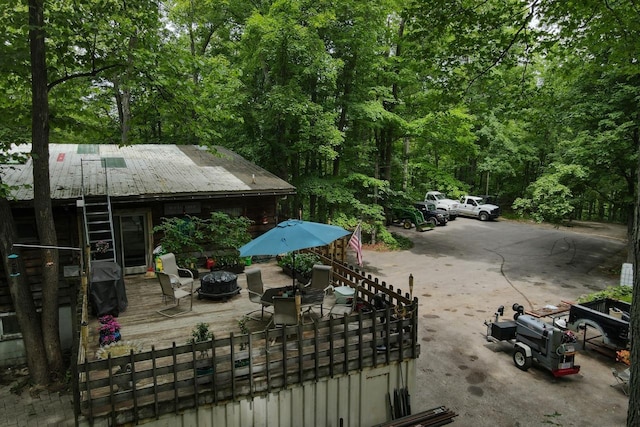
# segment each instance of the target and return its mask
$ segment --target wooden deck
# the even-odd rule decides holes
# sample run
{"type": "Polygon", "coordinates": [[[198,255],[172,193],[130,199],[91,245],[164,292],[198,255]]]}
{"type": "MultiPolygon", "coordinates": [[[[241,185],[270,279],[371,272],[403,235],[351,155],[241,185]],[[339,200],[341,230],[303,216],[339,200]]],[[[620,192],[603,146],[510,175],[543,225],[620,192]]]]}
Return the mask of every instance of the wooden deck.
{"type": "MultiPolygon", "coordinates": [[[[192,312],[171,318],[158,314],[157,310],[167,307],[163,302],[160,285],[157,278],[144,275],[125,276],[125,285],[128,302],[128,308],[116,318],[121,325],[122,340],[141,342],[143,350],[150,350],[152,345],[156,348],[170,348],[174,342],[178,345],[186,344],[191,337],[191,332],[198,323],[203,322],[208,323],[215,338],[227,338],[232,331],[236,335],[241,333],[239,322],[247,313],[260,309],[260,305],[250,302],[247,290],[245,273],[239,273],[237,279],[241,292],[227,300],[198,299],[198,294],[194,291],[193,302],[192,312]]],[[[251,265],[262,269],[262,277],[265,287],[280,287],[292,284],[292,279],[283,272],[274,259],[268,262],[251,265]]],[[[89,320],[89,336],[87,352],[87,360],[95,360],[95,352],[99,349],[98,338],[98,319],[93,315],[89,320]]],[[[265,310],[264,321],[249,320],[245,323],[251,332],[261,331],[267,326],[270,316],[265,310]]],[[[179,305],[188,307],[188,300],[184,299],[179,305]]],[[[328,313],[331,304],[328,300],[329,307],[325,306],[324,314],[328,313]]],[[[199,287],[199,280],[195,281],[194,290],[199,287]]],[[[319,313],[312,312],[312,316],[319,317],[319,313]]],[[[253,315],[260,316],[259,311],[253,315]]]]}
{"type": "MultiPolygon", "coordinates": [[[[248,313],[262,307],[249,301],[244,273],[238,275],[239,294],[225,301],[194,298],[193,311],[175,318],[167,318],[156,311],[164,307],[158,280],[154,277],[137,276],[125,278],[128,308],[117,317],[121,326],[122,342],[132,341],[140,344],[140,352],[100,359],[96,357],[98,346],[98,319],[90,318],[81,335],[88,338],[86,348],[82,344],[78,362],[78,380],[74,385],[78,399],[74,399],[75,413],[86,417],[92,425],[96,419],[109,417],[112,425],[129,423],[206,404],[229,402],[286,389],[292,385],[344,375],[370,367],[380,367],[417,358],[420,352],[417,336],[418,301],[387,284],[345,265],[333,262],[333,279],[336,286],[346,285],[356,288],[360,308],[356,315],[328,317],[331,301],[325,299],[325,317],[321,319],[317,311],[313,315],[315,321],[306,320],[302,325],[268,329],[269,315],[260,321],[248,321],[249,334],[242,334],[239,322],[248,313]],[[193,328],[200,322],[208,323],[215,339],[197,344],[188,344],[193,328]],[[378,303],[381,296],[388,302],[383,309],[377,309],[378,303]]],[[[290,286],[293,280],[283,273],[274,260],[256,265],[262,269],[262,278],[266,287],[290,286]]]]}

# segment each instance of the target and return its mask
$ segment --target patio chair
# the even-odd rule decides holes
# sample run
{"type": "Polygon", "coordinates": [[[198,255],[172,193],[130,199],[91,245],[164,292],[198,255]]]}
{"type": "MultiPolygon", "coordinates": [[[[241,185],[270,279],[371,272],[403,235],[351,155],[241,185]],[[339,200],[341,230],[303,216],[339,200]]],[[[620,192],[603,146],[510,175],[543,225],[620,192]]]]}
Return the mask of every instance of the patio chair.
{"type": "Polygon", "coordinates": [[[621,383],[621,387],[624,393],[628,396],[629,392],[630,372],[630,368],[627,368],[621,371],[620,371],[615,368],[611,368],[613,376],[617,379],[617,384],[611,386],[615,386],[621,383]]]}
{"type": "Polygon", "coordinates": [[[273,302],[274,312],[272,321],[275,326],[289,326],[298,324],[300,317],[300,310],[296,302],[295,298],[289,297],[274,297],[273,302]]]}
{"type": "MultiPolygon", "coordinates": [[[[320,264],[314,264],[312,270],[312,275],[310,283],[306,286],[313,288],[322,290],[326,292],[328,287],[330,287],[332,282],[332,270],[331,266],[320,264]]],[[[323,315],[323,310],[324,300],[323,303],[319,304],[321,318],[323,315]]],[[[311,311],[312,307],[309,307],[308,312],[311,311]]]]}
{"type": "Polygon", "coordinates": [[[264,285],[261,276],[261,270],[258,268],[253,268],[245,270],[248,292],[250,301],[261,305],[261,317],[258,318],[251,315],[259,310],[254,310],[246,314],[247,317],[253,320],[264,320],[264,315],[265,307],[267,307],[271,304],[263,302],[262,297],[264,293],[264,285]]]}
{"type": "MultiPolygon", "coordinates": [[[[273,308],[274,310],[271,319],[265,328],[265,332],[269,329],[272,324],[277,327],[285,328],[288,326],[294,326],[298,325],[301,319],[300,307],[295,297],[281,297],[277,296],[273,298],[273,308]]],[[[270,351],[269,347],[275,345],[278,341],[279,337],[275,336],[271,340],[267,340],[266,347],[266,353],[270,351]]],[[[291,337],[295,333],[288,333],[287,338],[291,337]]]]}
{"type": "Polygon", "coordinates": [[[157,276],[162,289],[163,301],[165,304],[170,300],[176,304],[157,311],[157,312],[167,317],[175,317],[192,311],[193,301],[193,281],[190,290],[174,287],[172,283],[171,276],[162,272],[157,272],[157,276]],[[190,304],[188,309],[180,308],[180,300],[187,297],[190,297],[190,304]]]}
{"type": "Polygon", "coordinates": [[[324,290],[331,285],[332,281],[331,275],[332,271],[331,266],[319,264],[314,264],[312,270],[312,277],[309,286],[313,288],[324,290]]]}
{"type": "Polygon", "coordinates": [[[162,262],[162,272],[169,275],[173,284],[179,286],[191,285],[193,288],[194,279],[193,272],[189,269],[178,267],[174,253],[167,253],[159,257],[162,262]]]}

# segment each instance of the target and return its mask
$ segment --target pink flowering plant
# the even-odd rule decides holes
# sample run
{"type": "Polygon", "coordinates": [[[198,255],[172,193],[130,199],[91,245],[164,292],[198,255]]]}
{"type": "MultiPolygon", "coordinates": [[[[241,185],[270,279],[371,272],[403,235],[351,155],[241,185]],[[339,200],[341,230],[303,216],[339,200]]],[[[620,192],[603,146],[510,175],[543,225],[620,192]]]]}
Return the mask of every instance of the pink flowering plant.
{"type": "Polygon", "coordinates": [[[99,321],[100,325],[98,329],[100,337],[99,338],[99,343],[101,346],[113,343],[118,341],[121,339],[120,328],[121,327],[118,321],[111,315],[105,315],[101,317],[100,316],[99,321]]]}

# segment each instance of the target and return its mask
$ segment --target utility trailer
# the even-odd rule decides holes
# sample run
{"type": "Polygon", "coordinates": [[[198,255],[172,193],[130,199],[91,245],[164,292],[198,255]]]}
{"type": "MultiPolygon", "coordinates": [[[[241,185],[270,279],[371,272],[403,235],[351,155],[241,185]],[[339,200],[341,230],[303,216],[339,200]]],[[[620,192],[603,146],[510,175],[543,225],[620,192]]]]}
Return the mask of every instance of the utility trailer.
{"type": "Polygon", "coordinates": [[[567,322],[567,328],[575,332],[583,330],[587,327],[593,328],[599,331],[603,344],[616,350],[628,348],[630,341],[629,314],[630,316],[631,305],[625,302],[608,298],[605,298],[573,305],[571,305],[567,322]]]}
{"type": "Polygon", "coordinates": [[[504,306],[500,306],[496,312],[494,321],[484,321],[487,328],[486,339],[493,342],[506,341],[511,342],[514,346],[512,356],[516,367],[525,371],[531,367],[534,360],[549,370],[556,377],[577,374],[580,370],[580,366],[575,364],[575,335],[569,331],[564,331],[531,315],[524,314],[524,307],[518,304],[513,304],[514,320],[499,320],[504,314],[504,306]]]}

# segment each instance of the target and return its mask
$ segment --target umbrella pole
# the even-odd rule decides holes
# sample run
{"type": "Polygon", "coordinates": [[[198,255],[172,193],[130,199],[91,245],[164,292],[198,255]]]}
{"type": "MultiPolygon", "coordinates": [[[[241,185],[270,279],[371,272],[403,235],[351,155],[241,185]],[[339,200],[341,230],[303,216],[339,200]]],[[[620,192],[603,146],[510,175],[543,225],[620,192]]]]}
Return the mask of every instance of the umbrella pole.
{"type": "Polygon", "coordinates": [[[295,259],[296,251],[293,251],[292,254],[292,288],[294,291],[295,293],[296,287],[296,278],[297,272],[296,268],[295,259]]]}

